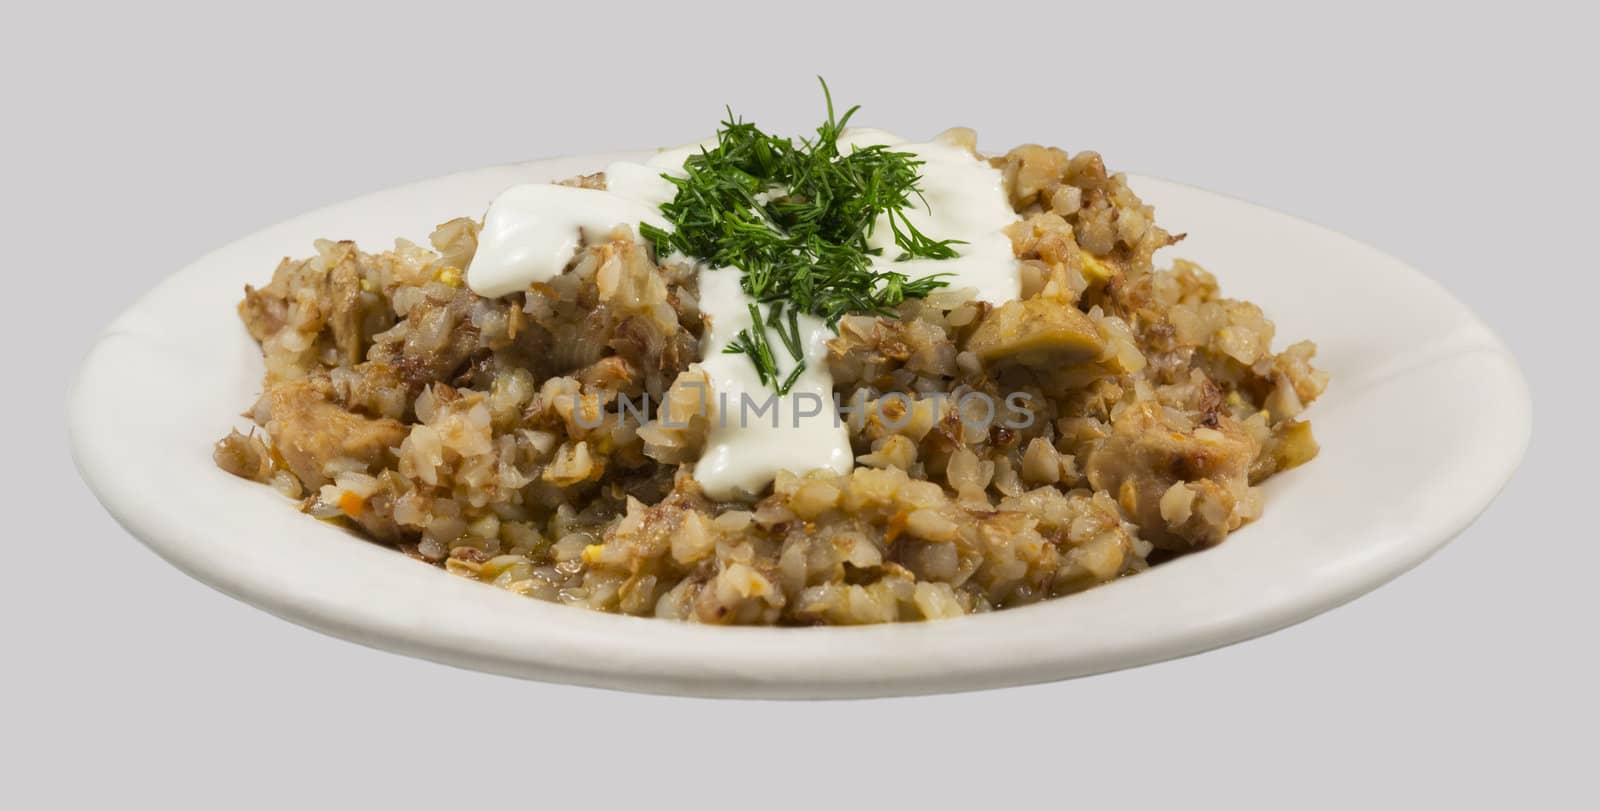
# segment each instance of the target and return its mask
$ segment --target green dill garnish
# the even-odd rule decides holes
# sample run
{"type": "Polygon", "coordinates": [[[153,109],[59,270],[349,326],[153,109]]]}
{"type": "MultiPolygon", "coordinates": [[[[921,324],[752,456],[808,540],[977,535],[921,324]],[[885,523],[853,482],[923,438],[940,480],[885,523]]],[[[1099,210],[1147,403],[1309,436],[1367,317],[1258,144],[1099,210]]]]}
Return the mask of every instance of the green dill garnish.
{"type": "Polygon", "coordinates": [[[836,141],[859,106],[836,119],[831,94],[823,80],[828,119],[818,128],[815,141],[772,136],[730,114],[717,133],[717,144],[684,161],[684,176],[662,175],[676,186],[676,197],[660,209],[673,228],[671,232],[643,223],[639,231],[662,256],[674,251],[704,260],[714,267],[739,269],[743,291],[769,310],[766,318],[751,304],[752,325],[723,351],[750,356],[763,383],[786,395],[805,366],[797,318],[799,312],[820,317],[833,329],[845,313],[891,314],[903,300],[923,297],[946,284],[939,274],[913,279],[904,274],[875,268],[870,260],[880,252],[867,246],[880,215],[886,215],[901,261],[914,258],[944,259],[956,257],[955,240],[936,240],[920,232],[902,211],[916,200],[926,206],[919,189],[921,160],[883,145],[860,147],[841,155],[836,141]],[[781,380],[769,331],[797,363],[789,375],[781,380]]]}

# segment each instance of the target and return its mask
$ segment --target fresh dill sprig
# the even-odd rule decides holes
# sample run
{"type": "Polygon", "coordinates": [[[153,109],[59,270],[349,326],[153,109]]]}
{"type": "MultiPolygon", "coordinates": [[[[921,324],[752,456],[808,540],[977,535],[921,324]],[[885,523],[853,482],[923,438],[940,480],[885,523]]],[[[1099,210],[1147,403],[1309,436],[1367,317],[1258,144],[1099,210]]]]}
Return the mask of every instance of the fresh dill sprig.
{"type": "Polygon", "coordinates": [[[913,279],[904,274],[875,268],[870,260],[880,252],[867,244],[881,215],[885,215],[900,253],[895,260],[955,258],[957,240],[935,240],[916,228],[903,211],[915,201],[926,207],[919,188],[922,160],[884,145],[857,147],[842,155],[836,142],[859,106],[836,118],[829,88],[821,78],[828,119],[818,127],[815,140],[794,140],[769,134],[729,113],[717,134],[717,144],[685,160],[682,176],[662,175],[676,186],[676,196],[660,208],[672,231],[641,223],[639,232],[663,255],[674,251],[706,261],[715,267],[740,269],[742,289],[769,310],[766,318],[751,304],[752,326],[740,333],[724,352],[748,355],[763,383],[786,395],[805,367],[797,316],[802,313],[820,317],[832,328],[848,313],[894,314],[894,308],[907,299],[923,297],[946,284],[941,273],[913,279]],[[781,380],[769,329],[796,362],[790,373],[781,380]]]}

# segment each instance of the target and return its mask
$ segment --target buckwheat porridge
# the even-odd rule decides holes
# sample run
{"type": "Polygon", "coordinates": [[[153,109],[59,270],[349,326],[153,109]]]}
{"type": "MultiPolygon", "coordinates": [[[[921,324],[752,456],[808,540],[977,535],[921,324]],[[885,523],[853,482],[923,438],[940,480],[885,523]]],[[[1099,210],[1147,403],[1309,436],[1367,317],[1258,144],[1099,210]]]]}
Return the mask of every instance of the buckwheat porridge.
{"type": "Polygon", "coordinates": [[[347,526],[448,572],[538,599],[611,612],[721,624],[853,624],[941,618],[1017,606],[1090,588],[1216,543],[1262,513],[1261,480],[1313,459],[1319,449],[1301,413],[1326,387],[1309,341],[1273,352],[1274,326],[1254,303],[1222,297],[1213,275],[1183,259],[1156,268],[1154,252],[1179,241],[1097,154],[1026,145],[994,158],[977,153],[974,132],[955,128],[923,143],[849,125],[829,104],[826,121],[810,139],[782,139],[730,118],[710,140],[558,183],[513,186],[483,216],[440,224],[425,247],[399,239],[391,250],[369,254],[350,242],[318,241],[313,257],[283,261],[263,288],[247,287],[238,312],[262,350],[266,371],[250,433],[231,432],[214,450],[221,469],[274,487],[314,517],[347,526]]]}

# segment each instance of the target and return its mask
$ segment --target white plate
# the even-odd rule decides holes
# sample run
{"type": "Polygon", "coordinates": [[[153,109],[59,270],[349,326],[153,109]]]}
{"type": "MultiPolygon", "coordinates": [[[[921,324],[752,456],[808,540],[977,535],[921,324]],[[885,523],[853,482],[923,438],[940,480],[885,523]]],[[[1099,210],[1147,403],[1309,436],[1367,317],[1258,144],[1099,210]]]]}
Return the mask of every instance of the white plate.
{"type": "Polygon", "coordinates": [[[234,313],[244,283],[264,283],[283,255],[308,255],[315,237],[348,238],[378,250],[400,235],[422,243],[434,224],[462,214],[477,215],[508,184],[572,176],[636,154],[542,160],[463,173],[368,195],[267,228],[205,257],[159,284],[109,327],[85,360],[69,404],[74,456],[87,483],[121,524],[171,564],[224,592],[294,622],[353,641],[450,664],[522,677],[650,692],[719,696],[847,697],[965,690],[1062,679],[1184,656],[1277,630],[1348,601],[1416,565],[1468,525],[1503,486],[1523,455],[1530,434],[1530,397],[1514,359],[1483,323],[1430,279],[1371,247],[1283,214],[1171,182],[1139,177],[1132,181],[1169,230],[1190,235],[1173,253],[1197,260],[1218,274],[1225,294],[1258,302],[1278,324],[1279,340],[1315,339],[1333,383],[1309,413],[1323,451],[1313,463],[1267,482],[1265,516],[1213,549],[1085,593],[1029,607],[941,622],[853,628],[721,628],[607,615],[532,600],[451,576],[304,516],[272,489],[227,475],[211,464],[211,448],[259,393],[260,354],[234,313]]]}

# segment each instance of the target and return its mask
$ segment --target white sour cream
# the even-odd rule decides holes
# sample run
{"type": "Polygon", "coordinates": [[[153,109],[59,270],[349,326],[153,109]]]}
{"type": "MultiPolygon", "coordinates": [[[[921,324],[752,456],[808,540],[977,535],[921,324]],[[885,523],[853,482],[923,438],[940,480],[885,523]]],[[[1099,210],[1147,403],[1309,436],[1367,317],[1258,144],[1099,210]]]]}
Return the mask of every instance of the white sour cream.
{"type": "MultiPolygon", "coordinates": [[[[854,463],[846,429],[837,423],[825,343],[833,336],[821,319],[801,315],[799,325],[807,365],[788,395],[778,396],[762,383],[747,355],[722,352],[749,325],[749,298],[739,286],[739,270],[701,268],[699,306],[708,319],[699,367],[708,375],[712,429],[693,475],[710,497],[724,500],[759,494],[781,470],[803,473],[820,468],[847,473],[854,463]]],[[[563,272],[584,240],[603,240],[618,226],[636,227],[642,222],[669,229],[658,207],[675,196],[676,188],[660,174],[680,172],[684,159],[715,142],[715,138],[659,152],[644,164],[620,162],[607,167],[607,192],[537,183],[512,187],[490,204],[476,254],[465,273],[468,286],[481,296],[496,297],[524,291],[563,272]]],[[[1019,297],[1019,270],[1004,229],[1018,219],[1007,201],[1000,172],[958,145],[940,141],[913,143],[879,130],[852,128],[840,135],[841,150],[883,143],[919,157],[926,209],[918,203],[904,213],[928,238],[962,240],[954,259],[893,261],[899,254],[887,216],[880,219],[868,244],[884,250],[873,264],[915,278],[943,272],[951,289],[971,288],[980,299],[998,304],[1019,297]]],[[[774,353],[781,376],[786,377],[796,363],[780,345],[774,353]]]]}
{"type": "Polygon", "coordinates": [[[526,184],[510,187],[491,203],[479,236],[479,246],[465,274],[468,287],[478,294],[490,298],[526,291],[531,283],[547,281],[562,272],[577,252],[582,240],[603,241],[618,225],[637,229],[639,222],[670,229],[658,206],[674,199],[676,188],[660,175],[664,172],[679,172],[686,158],[705,145],[715,144],[714,139],[658,152],[647,163],[615,162],[606,168],[608,190],[603,191],[548,184],[526,184]]]}
{"type": "MultiPolygon", "coordinates": [[[[711,320],[704,338],[701,364],[710,384],[711,431],[693,475],[708,495],[723,500],[759,494],[781,469],[799,473],[825,468],[844,474],[853,467],[853,455],[844,424],[836,422],[832,378],[828,369],[826,344],[834,335],[820,318],[803,314],[797,319],[805,366],[788,395],[779,395],[761,381],[748,355],[723,353],[741,331],[752,326],[747,297],[741,289],[738,269],[703,269],[699,276],[701,310],[711,320]]],[[[773,352],[781,379],[786,379],[797,363],[780,344],[773,352]]]]}
{"type": "Polygon", "coordinates": [[[531,283],[547,281],[560,273],[576,254],[583,238],[600,242],[618,226],[646,222],[663,228],[670,227],[654,204],[605,191],[546,184],[530,184],[511,187],[492,202],[480,232],[478,248],[465,274],[469,288],[483,297],[497,297],[527,290],[531,283]]]}
{"type": "Polygon", "coordinates": [[[897,136],[877,129],[850,128],[840,135],[840,150],[846,154],[854,146],[889,145],[896,151],[911,153],[924,163],[920,168],[922,200],[913,199],[911,206],[903,210],[907,220],[931,240],[959,240],[967,243],[953,246],[958,257],[940,260],[922,258],[896,262],[899,252],[887,215],[880,216],[867,243],[882,251],[872,262],[879,270],[900,272],[912,279],[942,273],[949,289],[973,289],[977,298],[998,305],[1020,297],[1020,267],[1004,229],[1018,220],[1006,195],[1002,173],[961,146],[940,140],[910,144],[897,136]]]}

